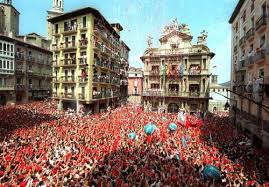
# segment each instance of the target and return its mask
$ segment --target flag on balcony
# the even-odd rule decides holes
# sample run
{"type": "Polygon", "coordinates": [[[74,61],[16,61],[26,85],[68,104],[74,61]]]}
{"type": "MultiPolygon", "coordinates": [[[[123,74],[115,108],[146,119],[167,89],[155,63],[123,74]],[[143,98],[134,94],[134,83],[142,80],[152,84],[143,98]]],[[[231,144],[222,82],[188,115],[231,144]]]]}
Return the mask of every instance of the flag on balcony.
{"type": "Polygon", "coordinates": [[[169,65],[168,63],[166,72],[168,79],[170,76],[170,72],[171,74],[170,69],[170,63],[169,65]]]}
{"type": "Polygon", "coordinates": [[[179,74],[180,78],[183,78],[184,74],[184,70],[185,68],[184,63],[181,63],[179,70],[179,74]]]}
{"type": "Polygon", "coordinates": [[[173,73],[176,79],[178,76],[178,72],[177,74],[178,69],[178,65],[176,65],[173,71],[173,73]]]}
{"type": "Polygon", "coordinates": [[[162,66],[162,76],[165,77],[166,73],[166,67],[164,63],[162,66]]]}

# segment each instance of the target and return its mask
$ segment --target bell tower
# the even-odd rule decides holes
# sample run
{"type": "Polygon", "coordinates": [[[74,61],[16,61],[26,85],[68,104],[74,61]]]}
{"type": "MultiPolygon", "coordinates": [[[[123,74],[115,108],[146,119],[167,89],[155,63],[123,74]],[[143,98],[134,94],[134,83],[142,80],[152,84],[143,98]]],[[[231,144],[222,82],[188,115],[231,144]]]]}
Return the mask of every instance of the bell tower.
{"type": "MultiPolygon", "coordinates": [[[[64,0],[53,0],[53,4],[52,9],[47,11],[48,12],[47,19],[58,16],[64,14],[64,0]]],[[[50,40],[52,40],[53,27],[51,23],[47,22],[47,26],[48,38],[50,40]]]]}
{"type": "Polygon", "coordinates": [[[63,4],[63,0],[53,0],[53,10],[59,12],[63,13],[64,11],[63,4]]]}

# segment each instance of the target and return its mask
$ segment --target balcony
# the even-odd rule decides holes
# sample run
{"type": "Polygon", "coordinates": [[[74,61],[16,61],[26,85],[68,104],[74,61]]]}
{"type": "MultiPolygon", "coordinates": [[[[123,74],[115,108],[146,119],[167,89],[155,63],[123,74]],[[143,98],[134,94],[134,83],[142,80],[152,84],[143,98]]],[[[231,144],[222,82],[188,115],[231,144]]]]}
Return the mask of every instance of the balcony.
{"type": "Polygon", "coordinates": [[[74,58],[69,58],[61,60],[63,61],[63,62],[62,66],[65,67],[76,67],[76,57],[74,58]]]}
{"type": "Polygon", "coordinates": [[[55,52],[59,52],[60,50],[60,48],[59,48],[57,43],[53,43],[55,44],[52,44],[52,51],[55,52]]]}
{"type": "Polygon", "coordinates": [[[249,55],[247,58],[247,66],[249,67],[253,66],[254,62],[254,56],[253,55],[249,55]]]}
{"type": "Polygon", "coordinates": [[[28,62],[34,63],[35,62],[35,58],[33,57],[28,55],[26,59],[28,62]]]}
{"type": "Polygon", "coordinates": [[[29,76],[33,75],[33,69],[27,69],[27,72],[29,76]]]}
{"type": "Polygon", "coordinates": [[[52,96],[53,98],[57,98],[58,96],[57,97],[57,92],[52,92],[52,96]]]}
{"type": "Polygon", "coordinates": [[[87,31],[88,29],[87,24],[80,24],[80,29],[79,27],[80,31],[87,31]]]}
{"type": "Polygon", "coordinates": [[[245,45],[246,41],[246,36],[243,36],[239,41],[239,46],[241,46],[241,47],[245,45]]]}
{"type": "Polygon", "coordinates": [[[117,78],[113,77],[112,76],[110,81],[112,85],[114,85],[119,86],[120,84],[120,80],[117,78]]]}
{"type": "Polygon", "coordinates": [[[255,63],[259,63],[264,62],[266,55],[266,49],[261,49],[257,51],[255,55],[255,63]]]}
{"type": "Polygon", "coordinates": [[[237,54],[238,47],[237,49],[237,45],[235,45],[233,50],[235,54],[236,52],[237,54]]]}
{"type": "Polygon", "coordinates": [[[160,71],[158,70],[151,70],[149,73],[150,76],[160,76],[160,71]]]}
{"type": "Polygon", "coordinates": [[[80,84],[87,83],[88,83],[88,76],[87,75],[85,76],[78,76],[78,79],[80,84]]]}
{"type": "Polygon", "coordinates": [[[143,91],[142,95],[145,96],[161,96],[159,97],[163,96],[167,96],[166,95],[164,91],[156,90],[151,90],[149,91],[143,91]]]}
{"type": "Polygon", "coordinates": [[[88,43],[88,39],[86,38],[84,38],[79,41],[80,43],[80,48],[84,48],[87,47],[88,43]]]}
{"type": "Polygon", "coordinates": [[[264,15],[263,15],[259,18],[258,19],[256,22],[256,31],[261,31],[265,29],[267,24],[267,17],[265,13],[264,15]]]}
{"type": "Polygon", "coordinates": [[[25,69],[24,71],[23,67],[19,66],[17,66],[15,70],[15,74],[17,75],[21,75],[25,74],[25,69]]]}
{"type": "Polygon", "coordinates": [[[26,90],[26,86],[22,84],[16,84],[16,90],[18,91],[22,91],[26,90]]]}
{"type": "Polygon", "coordinates": [[[79,65],[82,66],[88,65],[87,62],[87,57],[85,56],[83,56],[79,58],[79,63],[80,61],[79,65]]]}
{"type": "Polygon", "coordinates": [[[79,99],[81,100],[85,100],[85,93],[79,93],[79,99]]]}
{"type": "Polygon", "coordinates": [[[246,36],[246,40],[250,40],[249,41],[253,39],[254,39],[255,32],[254,28],[251,28],[247,31],[246,36]]]}
{"type": "Polygon", "coordinates": [[[64,51],[75,50],[76,50],[76,44],[75,40],[71,40],[73,41],[65,42],[63,44],[64,47],[63,48],[64,51]]]}
{"type": "Polygon", "coordinates": [[[11,84],[0,84],[0,91],[11,91],[15,90],[14,83],[13,85],[11,84]]]}
{"type": "Polygon", "coordinates": [[[59,78],[55,76],[53,76],[52,79],[53,83],[60,83],[60,78],[59,78]]]}
{"type": "Polygon", "coordinates": [[[104,76],[98,75],[96,78],[96,75],[93,79],[93,83],[99,83],[110,84],[111,82],[111,77],[109,76],[104,76]]]}
{"type": "Polygon", "coordinates": [[[94,42],[93,48],[96,50],[101,50],[102,48],[101,44],[98,42],[94,42]]]}
{"type": "Polygon", "coordinates": [[[70,93],[67,92],[63,93],[63,98],[66,99],[75,99],[75,94],[74,93],[70,93]]]}
{"type": "Polygon", "coordinates": [[[189,75],[201,75],[201,70],[200,66],[194,66],[190,68],[189,71],[189,75]]]}
{"type": "Polygon", "coordinates": [[[68,25],[64,26],[64,32],[61,34],[65,35],[74,34],[77,32],[77,28],[78,28],[76,24],[68,26],[66,26],[68,25]]]}
{"type": "Polygon", "coordinates": [[[75,76],[62,76],[61,79],[62,77],[61,81],[62,79],[62,83],[67,83],[65,84],[69,83],[74,84],[76,83],[75,80],[75,76]]]}
{"type": "Polygon", "coordinates": [[[52,63],[53,63],[53,67],[56,67],[54,68],[59,67],[60,67],[60,63],[58,63],[58,60],[53,60],[52,63]]]}
{"type": "Polygon", "coordinates": [[[24,62],[24,54],[20,52],[17,52],[15,56],[16,61],[22,62],[23,60],[24,62]]]}
{"type": "Polygon", "coordinates": [[[124,86],[128,85],[128,80],[121,80],[120,83],[120,85],[124,86]]]}
{"type": "Polygon", "coordinates": [[[239,62],[239,66],[238,71],[246,70],[245,69],[246,66],[245,65],[246,61],[245,58],[242,57],[240,61],[239,62]]]}

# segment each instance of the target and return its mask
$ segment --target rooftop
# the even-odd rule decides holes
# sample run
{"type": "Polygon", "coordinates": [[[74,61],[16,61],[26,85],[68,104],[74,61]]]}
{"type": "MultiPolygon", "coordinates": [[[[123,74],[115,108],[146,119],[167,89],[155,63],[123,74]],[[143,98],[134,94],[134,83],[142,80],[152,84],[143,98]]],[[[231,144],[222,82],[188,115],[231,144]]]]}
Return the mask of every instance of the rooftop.
{"type": "Polygon", "coordinates": [[[52,54],[52,52],[44,48],[39,47],[31,44],[27,42],[21,41],[21,40],[9,37],[2,34],[0,34],[0,39],[11,42],[17,43],[21,45],[25,45],[29,47],[30,48],[42,51],[47,53],[52,54]]]}
{"type": "Polygon", "coordinates": [[[229,20],[229,23],[232,24],[234,20],[240,11],[240,10],[243,5],[245,1],[246,0],[239,0],[239,1],[236,6],[229,20]]]}
{"type": "Polygon", "coordinates": [[[94,15],[94,16],[103,20],[106,27],[112,34],[114,36],[118,38],[120,38],[120,37],[115,31],[111,24],[105,19],[99,11],[95,9],[90,7],[85,7],[87,8],[83,8],[71,11],[55,17],[50,18],[47,20],[51,23],[54,23],[65,20],[70,19],[76,16],[82,15],[89,14],[89,13],[94,15]]]}

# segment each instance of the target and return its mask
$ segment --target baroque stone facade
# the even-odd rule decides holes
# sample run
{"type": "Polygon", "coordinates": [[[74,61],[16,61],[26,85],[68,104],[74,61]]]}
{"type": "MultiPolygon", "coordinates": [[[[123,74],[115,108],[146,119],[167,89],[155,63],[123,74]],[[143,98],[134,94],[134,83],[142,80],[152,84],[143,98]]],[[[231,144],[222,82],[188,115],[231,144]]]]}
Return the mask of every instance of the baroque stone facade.
{"type": "Polygon", "coordinates": [[[198,36],[197,44],[192,44],[193,37],[187,24],[178,24],[177,18],[171,23],[164,28],[162,36],[159,40],[161,45],[157,48],[152,48],[153,38],[149,36],[148,43],[148,47],[141,58],[144,64],[144,74],[143,91],[142,95],[144,108],[149,110],[158,111],[156,110],[172,113],[177,112],[180,108],[190,112],[201,111],[208,111],[210,76],[210,62],[214,55],[206,45],[207,32],[203,31],[199,37],[198,36]]]}

